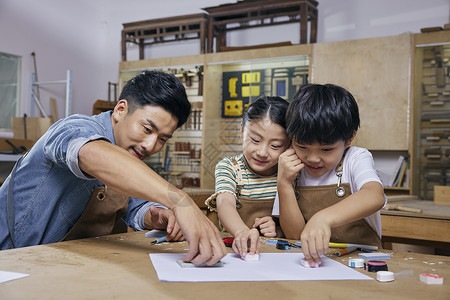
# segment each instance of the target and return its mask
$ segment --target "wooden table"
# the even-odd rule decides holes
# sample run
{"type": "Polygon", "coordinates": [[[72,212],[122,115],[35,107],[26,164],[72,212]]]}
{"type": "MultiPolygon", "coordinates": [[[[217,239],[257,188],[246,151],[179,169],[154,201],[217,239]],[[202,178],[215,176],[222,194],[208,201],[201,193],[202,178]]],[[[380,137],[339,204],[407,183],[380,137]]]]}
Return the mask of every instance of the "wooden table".
{"type": "MultiPolygon", "coordinates": [[[[155,272],[148,254],[164,251],[164,247],[171,248],[170,252],[185,252],[187,242],[153,245],[149,244],[153,238],[145,237],[143,232],[128,233],[16,249],[0,251],[0,270],[32,274],[28,277],[0,284],[0,299],[7,299],[148,299],[305,299],[434,299],[449,299],[450,291],[450,257],[408,253],[404,252],[391,252],[391,258],[388,262],[389,270],[396,272],[413,269],[414,274],[409,277],[397,277],[394,282],[382,283],[375,280],[325,281],[295,281],[182,283],[160,282],[155,272]],[[444,285],[434,286],[427,285],[419,281],[419,273],[435,273],[444,276],[444,285]]],[[[273,246],[262,243],[262,252],[281,252],[273,246]]],[[[347,265],[349,256],[355,258],[356,253],[341,257],[331,257],[347,265]]],[[[358,269],[363,273],[375,278],[377,274],[358,269]]],[[[300,252],[300,249],[292,249],[288,251],[300,252]]]]}
{"type": "Polygon", "coordinates": [[[423,213],[414,213],[402,211],[390,210],[381,210],[382,231],[383,241],[423,245],[439,248],[450,248],[450,206],[446,205],[438,205],[431,201],[417,200],[405,200],[407,201],[389,202],[389,204],[398,204],[405,207],[421,209],[423,213]]]}

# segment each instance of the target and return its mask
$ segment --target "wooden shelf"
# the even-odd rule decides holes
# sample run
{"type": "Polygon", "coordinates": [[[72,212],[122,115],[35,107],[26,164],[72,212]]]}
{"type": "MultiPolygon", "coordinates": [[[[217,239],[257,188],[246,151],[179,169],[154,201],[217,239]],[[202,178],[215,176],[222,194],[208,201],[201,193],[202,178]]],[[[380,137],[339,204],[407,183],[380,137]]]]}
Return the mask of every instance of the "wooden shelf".
{"type": "Polygon", "coordinates": [[[388,196],[395,195],[409,195],[410,193],[410,188],[406,187],[384,187],[385,194],[388,196]]]}

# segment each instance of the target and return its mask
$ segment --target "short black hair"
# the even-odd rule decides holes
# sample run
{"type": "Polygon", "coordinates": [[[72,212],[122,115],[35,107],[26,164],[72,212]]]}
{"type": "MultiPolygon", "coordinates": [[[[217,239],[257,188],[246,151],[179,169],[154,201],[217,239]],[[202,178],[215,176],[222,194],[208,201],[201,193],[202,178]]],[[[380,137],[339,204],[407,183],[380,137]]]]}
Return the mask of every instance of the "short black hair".
{"type": "Polygon", "coordinates": [[[286,129],[286,114],[288,106],[288,102],[284,99],[277,96],[271,97],[265,96],[260,97],[250,104],[244,113],[242,123],[243,127],[249,121],[259,120],[264,118],[264,117],[268,116],[273,123],[277,124],[286,129]]]}
{"type": "Polygon", "coordinates": [[[346,142],[351,139],[353,135],[358,129],[360,125],[359,111],[357,103],[352,94],[342,87],[331,84],[305,84],[299,88],[290,103],[286,117],[287,127],[287,134],[290,139],[302,144],[308,144],[318,143],[322,145],[330,145],[342,140],[346,142]]]}
{"type": "Polygon", "coordinates": [[[153,105],[161,107],[168,112],[178,118],[178,123],[177,128],[181,127],[187,120],[191,111],[191,105],[187,97],[186,91],[182,83],[173,75],[161,71],[151,70],[147,70],[140,73],[128,81],[125,85],[120,95],[120,100],[124,99],[128,101],[129,107],[129,113],[133,113],[137,108],[141,108],[147,105],[153,105]]]}

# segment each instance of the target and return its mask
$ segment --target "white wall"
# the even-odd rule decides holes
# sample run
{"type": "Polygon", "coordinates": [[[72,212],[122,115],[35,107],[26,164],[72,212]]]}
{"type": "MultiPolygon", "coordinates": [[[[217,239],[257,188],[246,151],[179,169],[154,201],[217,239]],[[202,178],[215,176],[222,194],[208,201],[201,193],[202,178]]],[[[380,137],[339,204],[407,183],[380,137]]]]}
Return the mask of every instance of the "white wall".
{"type": "MultiPolygon", "coordinates": [[[[38,77],[39,81],[58,80],[65,79],[67,69],[73,70],[73,113],[91,114],[93,103],[98,99],[107,99],[107,81],[117,82],[118,78],[118,65],[121,58],[121,36],[122,24],[135,21],[204,12],[201,8],[236,2],[228,0],[167,0],[163,1],[151,0],[38,0],[0,0],[0,52],[22,56],[22,65],[21,112],[29,113],[29,88],[30,74],[34,69],[31,52],[36,52],[38,77]]],[[[395,35],[407,32],[419,33],[422,27],[442,26],[449,22],[450,0],[339,0],[319,0],[318,42],[324,42],[395,35]]],[[[234,46],[270,43],[289,40],[295,43],[299,43],[299,30],[298,25],[291,24],[236,32],[228,36],[229,45],[234,46]]],[[[194,54],[199,54],[198,40],[185,43],[169,43],[152,47],[146,51],[146,58],[153,58],[194,54]]],[[[40,89],[41,100],[48,111],[48,98],[52,96],[58,98],[59,116],[63,117],[64,105],[64,86],[51,86],[40,89]]],[[[129,47],[129,60],[137,59],[137,48],[129,47]]]]}

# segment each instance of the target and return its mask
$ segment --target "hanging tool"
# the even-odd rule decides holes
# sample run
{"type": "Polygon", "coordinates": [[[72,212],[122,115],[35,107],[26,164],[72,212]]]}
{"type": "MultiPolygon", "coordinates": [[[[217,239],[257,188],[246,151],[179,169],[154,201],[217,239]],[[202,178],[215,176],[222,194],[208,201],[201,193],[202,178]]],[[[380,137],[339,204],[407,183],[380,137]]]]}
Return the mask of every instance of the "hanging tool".
{"type": "Polygon", "coordinates": [[[23,121],[24,125],[24,139],[27,139],[27,120],[26,122],[27,115],[28,114],[24,113],[23,121]]]}
{"type": "MultiPolygon", "coordinates": [[[[34,70],[35,77],[35,81],[38,82],[38,76],[37,69],[36,56],[35,52],[32,52],[31,54],[33,58],[34,70]]],[[[38,104],[40,100],[39,85],[37,85],[35,86],[36,90],[36,94],[37,102],[38,104]]],[[[39,107],[41,111],[41,115],[42,113],[42,109],[39,107]]]]}

